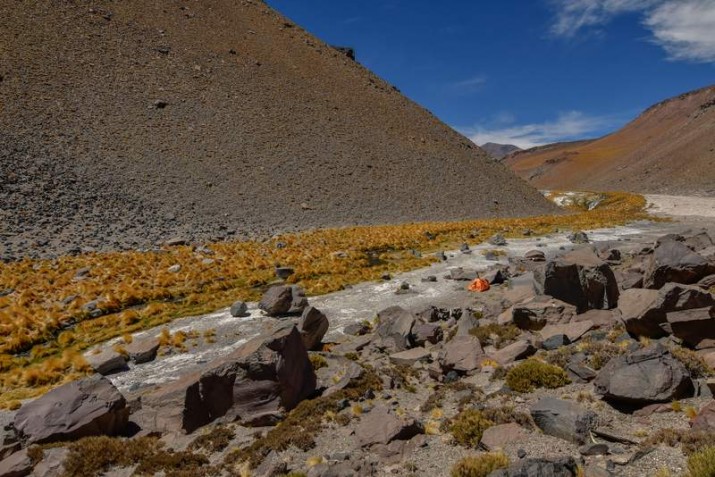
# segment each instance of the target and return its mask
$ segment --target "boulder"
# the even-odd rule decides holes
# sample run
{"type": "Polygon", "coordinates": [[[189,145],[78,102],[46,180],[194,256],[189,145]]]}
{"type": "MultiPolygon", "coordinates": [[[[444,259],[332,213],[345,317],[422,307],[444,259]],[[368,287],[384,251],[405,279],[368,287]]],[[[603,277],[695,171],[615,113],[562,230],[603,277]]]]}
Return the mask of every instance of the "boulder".
{"type": "Polygon", "coordinates": [[[537,426],[546,434],[578,444],[583,444],[589,441],[590,431],[596,425],[597,416],[593,411],[587,410],[573,402],[546,396],[530,406],[530,412],[537,426]]]}
{"type": "Polygon", "coordinates": [[[505,469],[496,470],[490,473],[487,477],[575,477],[581,474],[576,460],[572,457],[565,457],[553,460],[541,459],[523,459],[505,469]]]}
{"type": "Polygon", "coordinates": [[[672,312],[666,314],[666,319],[671,331],[672,335],[682,340],[682,342],[693,348],[710,348],[715,347],[715,306],[672,312]]]}
{"type": "Polygon", "coordinates": [[[659,290],[639,289],[626,290],[621,297],[618,310],[628,332],[634,335],[655,338],[666,336],[671,332],[667,317],[669,313],[707,307],[715,305],[715,297],[708,292],[696,286],[691,286],[674,283],[668,283],[659,290]]]}
{"type": "Polygon", "coordinates": [[[360,422],[357,427],[355,432],[360,445],[364,447],[376,444],[387,444],[395,440],[408,440],[415,436],[424,432],[423,427],[421,423],[412,418],[406,418],[397,416],[394,412],[383,406],[378,406],[362,417],[360,422]]]}
{"type": "Polygon", "coordinates": [[[693,251],[680,241],[672,240],[661,240],[656,246],[646,268],[644,279],[644,288],[658,289],[669,282],[688,284],[696,283],[710,273],[711,266],[705,258],[693,251]]]}
{"type": "Polygon", "coordinates": [[[712,239],[707,232],[701,231],[700,233],[690,236],[684,239],[683,243],[689,248],[695,252],[699,252],[715,245],[712,239]]]}
{"type": "Polygon", "coordinates": [[[525,330],[536,331],[540,330],[549,324],[561,324],[570,322],[572,318],[576,315],[576,307],[557,299],[545,296],[539,296],[513,306],[512,311],[512,320],[515,325],[521,329],[525,330]]]}
{"type": "Polygon", "coordinates": [[[308,306],[303,312],[298,324],[298,328],[304,345],[307,350],[312,350],[317,349],[329,328],[329,322],[326,316],[315,307],[308,306]]]}
{"type": "Polygon", "coordinates": [[[182,378],[177,381],[161,386],[142,398],[141,424],[148,430],[163,432],[191,432],[225,415],[233,419],[241,420],[244,425],[258,425],[274,423],[286,411],[293,409],[299,402],[313,394],[316,387],[316,378],[300,334],[295,326],[281,328],[249,341],[232,353],[207,365],[205,370],[182,378]]]}
{"type": "Polygon", "coordinates": [[[412,329],[416,321],[413,314],[398,306],[393,306],[378,312],[379,325],[377,329],[377,334],[381,340],[383,346],[391,350],[400,351],[410,348],[413,344],[411,335],[412,329]]]}
{"type": "Polygon", "coordinates": [[[415,346],[424,346],[427,344],[436,344],[443,339],[443,331],[440,326],[432,323],[417,323],[412,330],[412,336],[415,346]]]}
{"type": "Polygon", "coordinates": [[[578,244],[588,244],[590,241],[587,234],[582,231],[574,231],[567,236],[567,238],[571,243],[578,244]]]}
{"type": "MultiPolygon", "coordinates": [[[[42,460],[34,466],[32,477],[61,477],[65,475],[64,463],[70,451],[67,448],[59,447],[61,448],[51,448],[44,450],[42,460]]],[[[105,473],[104,476],[109,476],[109,473],[105,473]]]]}
{"type": "Polygon", "coordinates": [[[481,359],[484,355],[480,342],[476,337],[469,335],[464,336],[457,336],[450,341],[444,344],[443,348],[440,352],[438,358],[439,363],[444,373],[452,371],[463,374],[472,372],[480,368],[480,363],[481,359]]]}
{"type": "Polygon", "coordinates": [[[579,312],[584,312],[590,309],[609,309],[617,307],[619,295],[619,287],[611,267],[597,256],[591,247],[585,247],[574,250],[547,262],[543,279],[543,293],[575,306],[579,312]]]}
{"type": "Polygon", "coordinates": [[[229,310],[231,317],[245,317],[249,315],[248,310],[248,305],[243,301],[235,301],[231,306],[229,310]]]}
{"type": "Polygon", "coordinates": [[[23,449],[0,461],[0,477],[24,477],[29,475],[33,469],[33,463],[27,452],[27,449],[23,449]]]}
{"type": "Polygon", "coordinates": [[[295,285],[278,285],[270,288],[265,292],[260,301],[258,306],[262,310],[269,316],[276,317],[301,313],[308,305],[308,301],[302,288],[295,285]]]}
{"type": "Polygon", "coordinates": [[[146,339],[134,339],[132,342],[125,346],[125,349],[131,361],[132,361],[136,364],[140,364],[153,361],[156,357],[160,344],[158,338],[148,338],[146,339]]]}
{"type": "Polygon", "coordinates": [[[715,274],[711,275],[709,275],[705,277],[698,281],[696,285],[701,288],[705,290],[709,290],[713,288],[715,288],[715,274]]]}
{"type": "Polygon", "coordinates": [[[569,343],[575,342],[594,327],[593,323],[590,321],[580,321],[571,323],[551,325],[548,325],[539,331],[539,333],[544,341],[549,339],[554,336],[561,335],[565,335],[568,339],[569,343]]]}
{"type": "Polygon", "coordinates": [[[102,375],[106,375],[125,370],[127,369],[126,359],[123,355],[112,349],[105,349],[97,353],[88,353],[83,356],[94,371],[102,375]]]}
{"type": "Polygon", "coordinates": [[[544,262],[546,261],[546,257],[544,252],[540,250],[530,250],[524,255],[524,259],[527,260],[535,262],[544,262]]]}
{"type": "Polygon", "coordinates": [[[514,423],[509,423],[505,424],[497,425],[488,428],[484,431],[479,445],[488,451],[494,451],[499,449],[503,449],[506,445],[526,440],[528,437],[528,432],[518,424],[514,423]]]}
{"type": "Polygon", "coordinates": [[[389,357],[391,363],[398,365],[412,366],[415,362],[421,362],[430,361],[431,353],[423,348],[419,347],[392,354],[389,357]]]}
{"type": "Polygon", "coordinates": [[[711,401],[711,402],[702,408],[697,415],[691,422],[692,429],[698,431],[715,431],[715,401],[711,401]]]}
{"type": "Polygon", "coordinates": [[[573,318],[571,322],[579,322],[588,321],[592,322],[595,328],[609,328],[621,322],[616,316],[618,310],[590,310],[578,315],[573,318]]]}
{"type": "Polygon", "coordinates": [[[528,340],[520,340],[516,342],[506,346],[490,354],[489,357],[501,365],[505,365],[518,360],[524,359],[536,353],[536,349],[528,340]]]}
{"type": "Polygon", "coordinates": [[[37,444],[73,440],[89,436],[116,435],[122,432],[127,425],[129,412],[125,399],[109,380],[97,374],[84,379],[63,385],[22,406],[14,417],[14,426],[20,438],[28,444],[37,444]]]}
{"type": "Polygon", "coordinates": [[[316,371],[317,379],[317,388],[324,389],[322,395],[327,396],[347,387],[352,381],[361,377],[364,373],[364,368],[355,362],[345,357],[333,355],[326,355],[325,358],[328,366],[322,367],[316,371]]]}
{"type": "Polygon", "coordinates": [[[693,384],[689,374],[684,365],[677,361],[665,347],[657,343],[645,348],[625,355],[612,358],[600,371],[594,383],[596,393],[602,396],[604,400],[620,405],[641,407],[652,403],[665,402],[690,396],[693,391],[693,384]]]}
{"type": "Polygon", "coordinates": [[[541,287],[534,272],[528,272],[518,276],[510,278],[508,287],[504,293],[505,298],[512,303],[520,303],[541,294],[541,287]]]}

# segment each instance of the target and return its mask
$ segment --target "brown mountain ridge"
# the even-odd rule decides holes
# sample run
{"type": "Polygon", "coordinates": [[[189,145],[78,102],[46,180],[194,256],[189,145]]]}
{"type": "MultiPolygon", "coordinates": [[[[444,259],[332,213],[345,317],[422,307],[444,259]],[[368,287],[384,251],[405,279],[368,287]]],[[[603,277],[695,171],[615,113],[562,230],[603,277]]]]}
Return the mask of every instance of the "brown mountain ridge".
{"type": "Polygon", "coordinates": [[[51,250],[61,252],[79,247],[118,248],[142,246],[174,236],[202,239],[248,236],[317,227],[542,214],[555,210],[534,188],[515,176],[504,165],[492,163],[479,148],[346,55],[325,44],[259,1],[146,2],[138,1],[108,2],[27,0],[20,9],[14,1],[0,0],[3,15],[0,19],[0,108],[0,255],[11,258],[51,250]]]}

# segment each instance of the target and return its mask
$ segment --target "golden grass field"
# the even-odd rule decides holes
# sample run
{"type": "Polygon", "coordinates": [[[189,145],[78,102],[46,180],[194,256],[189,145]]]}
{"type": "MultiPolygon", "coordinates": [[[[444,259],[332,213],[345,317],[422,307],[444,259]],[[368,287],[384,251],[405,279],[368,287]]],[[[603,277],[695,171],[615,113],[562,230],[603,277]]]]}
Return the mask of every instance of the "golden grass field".
{"type": "Polygon", "coordinates": [[[648,217],[644,211],[645,201],[641,196],[624,193],[609,193],[599,207],[591,211],[572,210],[569,214],[512,219],[500,219],[327,229],[284,235],[269,240],[210,244],[211,254],[201,253],[189,246],[174,247],[152,252],[118,252],[65,257],[52,260],[30,260],[0,265],[0,289],[13,288],[15,292],[0,299],[0,407],[17,407],[20,400],[41,394],[53,386],[75,379],[90,371],[80,352],[108,339],[163,324],[175,318],[209,312],[229,305],[236,300],[257,300],[268,283],[275,281],[274,268],[277,264],[294,267],[295,273],[288,281],[300,283],[311,296],[339,290],[349,284],[378,279],[384,273],[395,273],[428,265],[435,259],[430,256],[415,257],[410,250],[425,252],[457,248],[462,242],[479,243],[498,232],[508,237],[522,237],[527,229],[538,235],[562,229],[585,229],[617,225],[648,217]],[[82,306],[93,300],[104,315],[93,319],[82,306]],[[177,274],[169,272],[169,267],[178,264],[182,268],[177,274]],[[77,278],[77,271],[88,268],[86,276],[77,278]]]}

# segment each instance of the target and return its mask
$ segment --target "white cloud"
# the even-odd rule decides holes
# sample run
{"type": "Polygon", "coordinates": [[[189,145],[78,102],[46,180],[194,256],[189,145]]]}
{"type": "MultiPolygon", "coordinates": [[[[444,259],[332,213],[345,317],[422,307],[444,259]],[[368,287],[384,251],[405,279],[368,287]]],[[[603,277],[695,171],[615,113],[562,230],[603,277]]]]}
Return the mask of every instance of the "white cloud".
{"type": "Polygon", "coordinates": [[[451,88],[457,91],[462,92],[472,92],[476,91],[480,89],[485,85],[487,81],[487,77],[483,75],[479,75],[463,80],[455,82],[451,84],[451,88]]]}
{"type": "Polygon", "coordinates": [[[555,120],[541,123],[526,124],[503,127],[491,127],[477,126],[469,128],[458,128],[475,143],[480,145],[489,142],[504,144],[512,144],[524,149],[551,143],[586,138],[605,129],[611,128],[622,122],[619,118],[612,116],[589,116],[577,111],[561,113],[555,120]]]}
{"type": "Polygon", "coordinates": [[[715,1],[711,0],[550,0],[556,11],[556,18],[551,30],[554,35],[570,38],[586,29],[591,29],[604,25],[617,15],[631,12],[641,14],[643,26],[652,32],[652,41],[665,49],[671,59],[704,62],[715,62],[715,1]]]}

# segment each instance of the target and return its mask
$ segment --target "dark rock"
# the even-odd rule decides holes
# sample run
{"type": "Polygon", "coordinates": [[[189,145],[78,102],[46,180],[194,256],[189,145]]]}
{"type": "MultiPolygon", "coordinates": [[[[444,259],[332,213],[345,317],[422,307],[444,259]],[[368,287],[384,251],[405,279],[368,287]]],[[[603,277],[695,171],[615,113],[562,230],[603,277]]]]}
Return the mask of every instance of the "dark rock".
{"type": "Polygon", "coordinates": [[[33,469],[33,463],[27,453],[27,449],[23,449],[0,461],[0,477],[24,477],[29,475],[33,469]]]}
{"type": "Polygon", "coordinates": [[[544,274],[543,293],[576,306],[579,312],[584,312],[591,309],[609,309],[617,307],[619,295],[619,288],[614,274],[609,265],[600,259],[590,247],[584,247],[559,256],[547,262],[544,274]]]}
{"type": "Polygon", "coordinates": [[[436,344],[443,339],[443,331],[440,326],[432,323],[417,323],[412,330],[412,337],[416,346],[423,346],[428,343],[431,344],[436,344]]]}
{"type": "Polygon", "coordinates": [[[415,316],[409,312],[398,306],[393,306],[378,312],[379,325],[377,329],[377,334],[381,339],[381,344],[387,348],[396,351],[400,351],[408,349],[412,346],[411,332],[416,320],[415,316]]]}
{"type": "Polygon", "coordinates": [[[357,427],[355,432],[361,447],[369,446],[375,444],[387,444],[395,440],[408,440],[415,436],[424,432],[423,427],[421,423],[412,418],[404,418],[396,416],[392,411],[387,408],[382,406],[378,406],[362,417],[360,422],[357,427]]]}
{"type": "Polygon", "coordinates": [[[265,292],[259,303],[259,308],[264,311],[269,316],[276,317],[285,315],[301,313],[309,304],[302,288],[295,285],[278,285],[270,288],[265,292]]]}
{"type": "Polygon", "coordinates": [[[521,329],[525,330],[536,331],[540,330],[549,324],[553,324],[568,323],[576,314],[576,308],[572,305],[556,299],[544,296],[540,296],[516,305],[512,308],[512,320],[515,325],[521,329]]]}
{"type": "Polygon", "coordinates": [[[565,369],[569,377],[573,382],[584,383],[590,382],[597,377],[597,372],[594,370],[584,365],[576,363],[569,363],[565,369]]]}
{"type": "Polygon", "coordinates": [[[243,301],[235,301],[231,306],[229,311],[232,317],[244,317],[249,316],[247,304],[243,301]]]}
{"type": "Polygon", "coordinates": [[[111,349],[105,349],[95,354],[91,353],[85,354],[84,357],[90,366],[99,374],[106,375],[116,372],[126,370],[127,368],[126,358],[115,350],[111,349]]]}
{"type": "Polygon", "coordinates": [[[571,342],[565,334],[555,334],[542,341],[542,348],[546,350],[554,350],[560,348],[560,347],[569,345],[571,342]]]}
{"type": "Polygon", "coordinates": [[[667,313],[666,318],[672,334],[690,347],[697,348],[703,343],[707,347],[715,347],[715,306],[692,309],[667,313]]]}
{"type": "Polygon", "coordinates": [[[549,397],[545,397],[533,404],[530,408],[531,415],[538,427],[546,434],[579,444],[584,444],[589,441],[590,431],[596,424],[597,415],[593,412],[585,409],[572,402],[549,397]]]}
{"type": "Polygon", "coordinates": [[[476,337],[469,335],[464,336],[458,336],[443,345],[443,349],[439,353],[438,360],[445,374],[454,371],[460,374],[470,373],[480,368],[480,361],[484,354],[479,341],[476,337]]]}
{"type": "Polygon", "coordinates": [[[501,469],[491,472],[487,477],[576,477],[579,473],[578,465],[573,457],[567,457],[554,460],[540,459],[525,459],[518,462],[505,469],[501,469]]]}
{"type": "Polygon", "coordinates": [[[649,261],[644,278],[644,288],[658,289],[669,282],[692,284],[711,273],[711,266],[707,260],[687,247],[684,243],[674,240],[664,240],[655,247],[654,252],[649,261]]]}
{"type": "Polygon", "coordinates": [[[73,440],[88,436],[109,435],[116,435],[122,432],[127,425],[129,412],[126,406],[126,400],[107,379],[98,374],[87,378],[66,384],[52,390],[35,400],[23,405],[15,416],[14,427],[22,440],[28,444],[37,444],[73,440]]]}
{"type": "Polygon", "coordinates": [[[641,407],[647,404],[674,400],[690,396],[693,391],[693,385],[688,371],[680,362],[676,360],[662,344],[657,343],[648,347],[629,354],[612,358],[600,371],[594,383],[596,392],[609,402],[620,405],[641,407]]]}
{"type": "Polygon", "coordinates": [[[147,338],[145,339],[135,339],[129,344],[125,346],[125,349],[131,361],[132,361],[136,364],[140,364],[153,361],[156,357],[160,344],[158,338],[147,338]]]}
{"type": "Polygon", "coordinates": [[[280,266],[275,268],[275,272],[277,277],[283,280],[285,280],[296,272],[294,269],[290,267],[284,267],[286,266],[280,267],[280,266]]]}
{"type": "Polygon", "coordinates": [[[495,270],[490,270],[482,274],[482,278],[488,281],[491,285],[498,284],[503,284],[507,277],[507,274],[501,269],[493,269],[495,270]]]}
{"type": "Polygon", "coordinates": [[[326,316],[320,311],[314,307],[308,306],[303,312],[298,324],[298,329],[301,335],[305,348],[309,350],[317,349],[329,328],[329,322],[326,316]]]}
{"type": "Polygon", "coordinates": [[[500,349],[490,354],[490,358],[497,362],[503,366],[518,360],[524,359],[536,353],[536,349],[529,341],[523,340],[519,340],[500,349]]]}
{"type": "Polygon", "coordinates": [[[575,244],[587,244],[590,242],[588,236],[585,232],[581,231],[574,231],[567,236],[567,239],[571,242],[575,244]]]}
{"type": "Polygon", "coordinates": [[[535,262],[542,262],[546,261],[546,257],[544,252],[539,250],[532,250],[528,252],[524,255],[524,259],[535,262]]]}
{"type": "Polygon", "coordinates": [[[579,449],[579,453],[584,456],[605,455],[609,453],[609,448],[607,444],[599,443],[591,443],[583,445],[579,449]]]}
{"type": "Polygon", "coordinates": [[[328,396],[346,387],[364,374],[364,368],[355,362],[344,357],[332,355],[326,355],[325,358],[328,366],[319,368],[316,372],[318,383],[318,388],[324,389],[323,396],[328,396]]]}
{"type": "Polygon", "coordinates": [[[371,329],[369,325],[365,323],[355,323],[345,326],[343,331],[346,335],[359,336],[363,336],[370,332],[371,329]]]}

